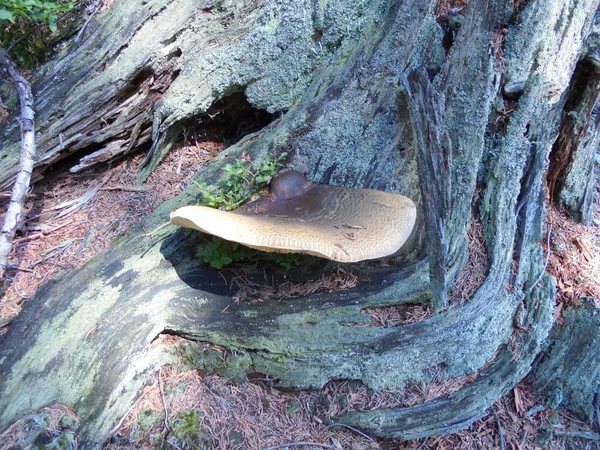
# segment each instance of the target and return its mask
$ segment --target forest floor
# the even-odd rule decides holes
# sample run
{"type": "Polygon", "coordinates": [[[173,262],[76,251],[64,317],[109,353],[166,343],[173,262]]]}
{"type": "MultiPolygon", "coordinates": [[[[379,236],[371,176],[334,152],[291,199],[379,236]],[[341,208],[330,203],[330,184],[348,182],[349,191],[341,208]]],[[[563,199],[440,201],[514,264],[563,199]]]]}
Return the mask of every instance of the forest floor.
{"type": "MultiPolygon", "coordinates": [[[[323,419],[346,411],[415,404],[452,392],[470,381],[469,377],[428,385],[414,385],[401,392],[372,392],[363,385],[347,381],[331,382],[319,391],[292,392],[277,390],[270,379],[254,379],[241,384],[220,376],[203,374],[184,363],[180,350],[188,344],[183,339],[167,336],[164,343],[177,349],[179,362],[158,372],[143,390],[135,406],[105,449],[153,448],[157,445],[177,449],[185,439],[168,429],[193,418],[199,425],[195,438],[201,447],[224,449],[326,448],[331,449],[499,449],[524,450],[544,447],[554,450],[600,448],[597,440],[584,439],[579,436],[597,437],[598,429],[594,430],[565,410],[551,410],[536,398],[529,385],[523,381],[490,409],[489,414],[461,432],[451,435],[398,442],[375,441],[357,431],[333,424],[326,424],[323,419]],[[547,429],[560,434],[544,446],[543,437],[548,435],[547,429]]],[[[128,233],[137,222],[164,201],[177,195],[186,187],[195,172],[213,158],[224,146],[221,140],[209,136],[182,144],[172,150],[143,186],[134,185],[143,156],[132,156],[110,166],[72,174],[65,163],[47,172],[45,178],[34,185],[26,206],[27,218],[15,241],[4,292],[0,292],[0,333],[8,327],[21,308],[44,283],[62,271],[75,269],[111,245],[116,238],[128,233]]],[[[600,299],[600,207],[596,201],[596,219],[591,227],[580,226],[552,208],[548,214],[545,248],[549,247],[547,270],[556,278],[558,289],[555,319],[561,324],[564,307],[575,304],[584,296],[600,299]]],[[[26,430],[17,423],[0,436],[0,444],[9,448],[26,430]]],[[[46,408],[56,418],[48,427],[58,427],[62,417],[73,413],[63,407],[46,408]]],[[[390,317],[378,317],[381,324],[395,325],[394,310],[389,311],[390,317]]],[[[6,209],[7,193],[0,193],[0,222],[6,209]]],[[[224,359],[228,356],[224,349],[206,346],[224,359]]],[[[596,200],[600,200],[600,189],[597,185],[596,200]]]]}

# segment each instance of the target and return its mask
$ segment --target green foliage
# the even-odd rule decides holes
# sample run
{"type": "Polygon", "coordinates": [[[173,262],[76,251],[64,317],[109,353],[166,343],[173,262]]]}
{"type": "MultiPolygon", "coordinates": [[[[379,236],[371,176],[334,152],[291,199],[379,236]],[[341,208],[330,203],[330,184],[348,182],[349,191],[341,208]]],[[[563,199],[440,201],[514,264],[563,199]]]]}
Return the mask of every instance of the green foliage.
{"type": "Polygon", "coordinates": [[[201,183],[194,182],[203,198],[203,204],[210,207],[231,210],[238,207],[248,200],[252,198],[255,192],[270,183],[271,179],[276,175],[278,171],[284,164],[287,153],[283,152],[279,157],[273,159],[267,156],[257,170],[253,172],[247,157],[243,157],[232,164],[227,164],[223,167],[223,171],[226,175],[224,180],[218,187],[208,186],[205,182],[201,183]]]}
{"type": "Polygon", "coordinates": [[[48,23],[50,31],[55,32],[57,29],[57,21],[60,13],[71,11],[78,4],[72,0],[54,1],[32,0],[0,0],[0,21],[2,21],[14,23],[18,18],[22,18],[26,21],[40,23],[48,23]]]}
{"type": "Polygon", "coordinates": [[[237,243],[218,238],[213,236],[197,253],[197,256],[203,258],[204,262],[209,264],[217,270],[234,263],[244,263],[252,261],[264,260],[280,266],[287,270],[300,265],[300,259],[301,255],[297,253],[271,253],[263,252],[249,248],[237,243]]]}
{"type": "Polygon", "coordinates": [[[273,263],[279,265],[289,271],[292,267],[298,267],[300,264],[300,254],[296,253],[271,253],[270,257],[273,263]]]}
{"type": "MultiPolygon", "coordinates": [[[[233,164],[227,164],[222,168],[225,175],[224,179],[219,186],[208,186],[205,182],[201,183],[195,182],[205,206],[227,210],[235,209],[256,196],[255,192],[269,184],[278,171],[284,164],[287,153],[283,152],[278,158],[265,157],[258,169],[252,170],[248,157],[244,155],[233,164]]],[[[214,237],[196,254],[214,268],[220,269],[233,263],[240,263],[263,258],[281,266],[287,270],[299,264],[298,254],[263,253],[236,243],[214,237]]]]}
{"type": "Polygon", "coordinates": [[[220,269],[234,262],[245,262],[250,260],[257,255],[255,251],[254,253],[251,249],[240,244],[220,239],[216,237],[213,237],[197,254],[197,256],[202,257],[204,261],[216,269],[220,269]]]}
{"type": "Polygon", "coordinates": [[[265,157],[263,161],[256,174],[255,179],[256,183],[261,184],[269,184],[274,176],[276,175],[280,168],[284,165],[284,161],[287,156],[287,152],[283,152],[278,158],[272,159],[268,156],[265,157]]]}
{"type": "Polygon", "coordinates": [[[17,64],[26,67],[33,67],[44,59],[51,52],[51,46],[58,40],[49,38],[59,30],[59,20],[68,13],[75,10],[77,6],[83,4],[83,0],[0,0],[0,45],[10,50],[11,56],[17,64]]]}
{"type": "Polygon", "coordinates": [[[181,412],[176,418],[171,426],[172,432],[177,441],[179,448],[201,449],[208,448],[212,448],[212,438],[208,429],[201,425],[201,412],[196,409],[181,412]]]}

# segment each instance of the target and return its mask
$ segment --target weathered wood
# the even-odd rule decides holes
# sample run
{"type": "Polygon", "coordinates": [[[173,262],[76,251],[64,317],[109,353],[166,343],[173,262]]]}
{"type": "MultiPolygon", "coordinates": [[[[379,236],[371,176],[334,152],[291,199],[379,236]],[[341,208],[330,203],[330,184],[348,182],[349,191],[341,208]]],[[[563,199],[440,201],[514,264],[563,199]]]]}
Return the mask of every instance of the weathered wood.
{"type": "Polygon", "coordinates": [[[600,335],[598,331],[600,327],[600,315],[598,308],[593,299],[588,299],[578,308],[569,308],[564,313],[564,326],[555,326],[550,336],[548,348],[528,378],[539,393],[543,394],[549,406],[556,408],[562,405],[576,412],[590,423],[594,424],[594,417],[598,420],[597,412],[599,407],[600,385],[600,335]]]}
{"type": "Polygon", "coordinates": [[[450,211],[452,186],[451,185],[451,142],[444,128],[443,111],[445,100],[435,89],[424,74],[416,72],[410,72],[404,84],[409,98],[408,102],[415,136],[416,157],[418,164],[424,219],[427,230],[428,251],[429,255],[432,297],[432,306],[438,310],[447,306],[447,291],[450,283],[447,274],[448,243],[445,235],[446,223],[446,214],[450,211]]]}
{"type": "Polygon", "coordinates": [[[563,114],[558,138],[554,144],[551,156],[548,174],[548,184],[551,197],[561,209],[566,209],[573,218],[587,225],[591,224],[594,179],[593,175],[594,159],[598,146],[598,118],[594,111],[600,99],[600,62],[592,58],[584,58],[578,64],[563,114]]]}

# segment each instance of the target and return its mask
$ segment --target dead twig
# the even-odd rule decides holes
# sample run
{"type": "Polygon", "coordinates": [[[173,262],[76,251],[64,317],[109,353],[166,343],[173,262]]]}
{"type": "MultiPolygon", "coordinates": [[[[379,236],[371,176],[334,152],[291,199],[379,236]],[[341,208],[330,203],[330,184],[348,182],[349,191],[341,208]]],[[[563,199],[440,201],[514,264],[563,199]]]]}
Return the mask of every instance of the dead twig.
{"type": "Polygon", "coordinates": [[[33,297],[33,294],[32,296],[28,296],[21,293],[18,287],[16,277],[13,280],[13,281],[12,285],[15,291],[15,292],[21,299],[26,300],[27,300],[33,297]]]}
{"type": "Polygon", "coordinates": [[[98,192],[109,180],[113,172],[109,172],[103,177],[99,183],[91,188],[81,196],[75,199],[65,202],[50,209],[50,210],[54,210],[65,209],[62,211],[57,215],[57,218],[65,217],[71,214],[85,206],[89,202],[95,197],[98,192]]]}
{"type": "Polygon", "coordinates": [[[551,239],[552,229],[552,222],[549,223],[549,228],[547,238],[547,252],[545,262],[543,267],[539,276],[531,286],[529,289],[528,293],[532,291],[534,288],[540,281],[546,272],[546,269],[548,266],[549,261],[551,253],[550,243],[551,239]]]}
{"type": "Polygon", "coordinates": [[[118,185],[104,187],[99,190],[104,191],[113,191],[118,190],[134,192],[149,192],[153,190],[153,186],[149,185],[138,186],[130,185],[116,184],[118,185]]]}
{"type": "Polygon", "coordinates": [[[168,421],[168,413],[166,401],[164,392],[162,384],[162,370],[163,369],[159,368],[158,381],[159,390],[160,392],[164,410],[165,416],[164,421],[164,425],[167,432],[171,433],[170,426],[169,428],[168,421]]]}
{"type": "Polygon", "coordinates": [[[104,2],[103,0],[99,0],[87,19],[77,34],[75,38],[75,42],[78,42],[83,34],[87,26],[96,13],[97,13],[103,4],[104,2]]]}
{"type": "Polygon", "coordinates": [[[64,251],[68,249],[72,244],[81,239],[79,238],[74,238],[63,242],[58,245],[51,248],[47,250],[45,250],[44,257],[40,259],[29,264],[27,268],[32,269],[38,265],[43,263],[52,258],[56,256],[58,252],[64,251]]]}
{"type": "Polygon", "coordinates": [[[428,442],[429,438],[427,436],[425,439],[419,446],[416,450],[420,450],[424,449],[426,445],[428,442]]]}
{"type": "Polygon", "coordinates": [[[33,273],[34,271],[28,268],[26,268],[9,264],[8,263],[5,267],[5,270],[14,270],[26,272],[33,273]]]}
{"type": "Polygon", "coordinates": [[[555,436],[560,437],[580,438],[589,440],[600,441],[600,435],[596,433],[590,432],[570,430],[561,430],[553,429],[552,432],[555,436]]]}
{"type": "Polygon", "coordinates": [[[499,435],[500,443],[500,450],[505,450],[506,448],[504,434],[500,419],[495,409],[493,408],[492,407],[492,411],[497,423],[497,430],[499,435]]]}
{"type": "Polygon", "coordinates": [[[274,450],[282,448],[290,447],[311,446],[335,450],[335,447],[325,444],[318,443],[312,442],[292,442],[294,443],[278,444],[280,445],[270,446],[263,449],[264,450],[274,450]]]}
{"type": "Polygon", "coordinates": [[[6,50],[0,45],[0,65],[13,79],[18,92],[20,103],[20,111],[21,143],[19,168],[13,188],[9,205],[0,235],[0,278],[3,278],[8,256],[12,249],[12,244],[16,230],[20,223],[26,195],[29,187],[36,154],[34,110],[34,102],[30,84],[20,73],[6,50]]]}
{"type": "Polygon", "coordinates": [[[342,427],[352,431],[360,435],[375,445],[375,448],[379,449],[381,448],[377,442],[369,436],[366,434],[348,425],[339,423],[332,423],[325,428],[325,430],[327,430],[334,427],[342,427]]]}
{"type": "Polygon", "coordinates": [[[9,325],[14,319],[14,317],[10,317],[12,318],[0,318],[0,329],[5,327],[9,325]]]}
{"type": "Polygon", "coordinates": [[[145,237],[151,236],[157,233],[157,232],[171,224],[170,222],[167,222],[163,224],[154,229],[153,231],[145,233],[144,234],[145,237]]]}

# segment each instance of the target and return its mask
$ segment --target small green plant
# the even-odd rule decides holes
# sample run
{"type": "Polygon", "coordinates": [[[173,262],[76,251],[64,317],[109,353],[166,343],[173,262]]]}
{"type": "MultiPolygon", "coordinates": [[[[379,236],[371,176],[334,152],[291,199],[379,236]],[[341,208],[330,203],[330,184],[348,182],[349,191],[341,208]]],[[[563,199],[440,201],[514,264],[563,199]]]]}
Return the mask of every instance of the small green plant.
{"type": "Polygon", "coordinates": [[[43,23],[47,23],[51,32],[57,31],[57,21],[60,13],[71,11],[76,6],[78,2],[74,1],[55,1],[25,0],[0,0],[0,23],[5,22],[14,23],[20,18],[30,22],[43,23]]]}
{"type": "Polygon", "coordinates": [[[210,264],[213,268],[220,269],[234,263],[242,263],[251,261],[264,260],[280,266],[287,270],[289,270],[300,265],[300,259],[301,255],[297,253],[271,253],[263,252],[249,248],[237,243],[218,238],[213,236],[197,253],[197,256],[203,258],[204,262],[210,264]]]}
{"type": "Polygon", "coordinates": [[[200,183],[194,182],[203,198],[203,204],[210,207],[231,210],[238,207],[248,200],[253,198],[254,193],[269,183],[283,165],[287,154],[285,152],[275,159],[266,156],[257,170],[253,172],[249,164],[250,160],[245,154],[233,164],[226,164],[223,168],[226,177],[219,187],[209,186],[204,182],[200,183]]]}
{"type": "Polygon", "coordinates": [[[202,257],[204,261],[216,269],[220,269],[234,262],[242,262],[250,260],[256,254],[249,248],[236,243],[217,238],[218,237],[213,237],[197,254],[197,256],[202,257]]]}
{"type": "Polygon", "coordinates": [[[278,173],[279,169],[284,165],[285,158],[287,157],[287,153],[283,152],[278,158],[272,159],[268,156],[265,157],[255,176],[255,181],[260,184],[269,184],[274,176],[278,173]]]}
{"type": "MultiPolygon", "coordinates": [[[[277,159],[266,156],[256,171],[252,170],[249,157],[244,154],[232,164],[227,164],[222,168],[226,176],[219,186],[210,186],[205,183],[198,183],[194,181],[202,197],[203,205],[226,210],[231,210],[240,206],[245,202],[259,196],[255,193],[268,184],[284,164],[287,153],[283,152],[277,159]]],[[[298,255],[292,254],[267,253],[256,251],[242,245],[214,237],[196,254],[214,268],[220,269],[233,263],[245,262],[265,258],[283,267],[288,270],[293,267],[298,265],[298,255]]]]}
{"type": "Polygon", "coordinates": [[[199,449],[212,448],[212,438],[209,430],[201,424],[202,413],[197,408],[179,413],[171,425],[171,431],[178,444],[177,448],[199,449]]]}
{"type": "Polygon", "coordinates": [[[275,264],[279,265],[289,271],[292,267],[298,267],[300,264],[300,254],[296,253],[271,253],[270,255],[271,259],[275,264]]]}
{"type": "Polygon", "coordinates": [[[24,67],[33,68],[51,53],[54,44],[74,32],[75,18],[79,11],[77,7],[83,4],[83,0],[0,0],[0,45],[8,49],[11,56],[17,64],[24,67]],[[67,20],[62,20],[67,16],[67,20]],[[68,14],[72,12],[76,14],[68,14]]]}

